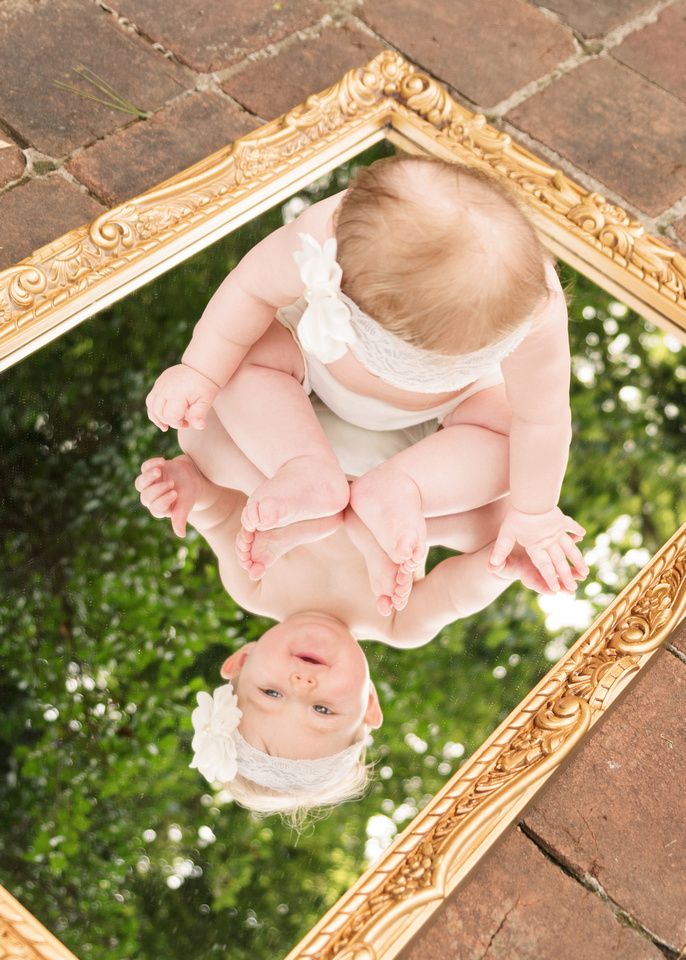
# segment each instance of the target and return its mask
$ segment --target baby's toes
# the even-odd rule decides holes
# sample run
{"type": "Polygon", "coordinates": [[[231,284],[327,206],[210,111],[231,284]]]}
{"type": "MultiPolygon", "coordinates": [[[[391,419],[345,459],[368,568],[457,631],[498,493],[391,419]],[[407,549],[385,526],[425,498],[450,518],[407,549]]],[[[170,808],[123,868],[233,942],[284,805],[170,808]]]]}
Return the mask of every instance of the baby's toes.
{"type": "Polygon", "coordinates": [[[258,581],[263,577],[266,571],[265,565],[259,562],[251,562],[248,569],[249,580],[258,581]]]}
{"type": "Polygon", "coordinates": [[[384,616],[388,616],[391,614],[393,607],[393,603],[391,597],[386,595],[377,597],[376,604],[378,612],[384,616]]]}

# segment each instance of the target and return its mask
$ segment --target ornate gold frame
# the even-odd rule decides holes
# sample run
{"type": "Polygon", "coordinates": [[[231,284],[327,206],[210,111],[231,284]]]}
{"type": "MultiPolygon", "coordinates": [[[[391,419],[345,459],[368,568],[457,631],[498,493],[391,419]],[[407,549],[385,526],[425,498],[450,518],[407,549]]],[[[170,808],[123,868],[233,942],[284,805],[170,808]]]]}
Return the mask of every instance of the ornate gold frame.
{"type": "MultiPolygon", "coordinates": [[[[454,101],[440,85],[392,51],[384,51],[365,67],[349,71],[341,81],[286,114],[149,191],[105,213],[90,224],[64,235],[0,274],[0,370],[9,365],[243,223],[329,169],[385,137],[411,152],[425,152],[492,169],[515,184],[529,203],[544,242],[555,253],[655,323],[686,339],[686,259],[598,193],[592,194],[454,101]]],[[[686,524],[673,537],[422,811],[374,867],[365,873],[288,956],[287,960],[391,960],[513,820],[662,643],[686,611],[686,524]]],[[[74,956],[0,886],[0,944],[3,956],[75,960],[74,956]]]]}

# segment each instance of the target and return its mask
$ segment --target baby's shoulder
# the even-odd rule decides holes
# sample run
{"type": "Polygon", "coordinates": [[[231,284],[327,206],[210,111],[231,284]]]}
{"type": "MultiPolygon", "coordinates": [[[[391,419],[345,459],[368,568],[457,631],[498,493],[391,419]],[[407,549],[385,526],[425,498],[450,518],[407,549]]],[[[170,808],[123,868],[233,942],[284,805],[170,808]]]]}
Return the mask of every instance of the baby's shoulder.
{"type": "Polygon", "coordinates": [[[334,215],[344,196],[347,191],[343,190],[309,206],[294,222],[299,232],[310,233],[320,244],[330,237],[335,236],[335,226],[334,215]]]}

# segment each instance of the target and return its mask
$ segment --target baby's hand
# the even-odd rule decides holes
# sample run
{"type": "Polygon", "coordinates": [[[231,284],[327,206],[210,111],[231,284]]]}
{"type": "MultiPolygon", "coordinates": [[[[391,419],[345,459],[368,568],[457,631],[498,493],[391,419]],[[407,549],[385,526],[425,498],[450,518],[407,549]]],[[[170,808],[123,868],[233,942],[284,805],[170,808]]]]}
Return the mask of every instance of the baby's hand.
{"type": "Polygon", "coordinates": [[[489,560],[489,569],[496,574],[502,567],[517,543],[523,547],[548,588],[554,592],[559,591],[559,582],[566,591],[575,592],[577,579],[584,579],[588,574],[588,568],[575,542],[583,537],[585,530],[571,518],[564,515],[557,506],[544,514],[525,514],[510,507],[502,524],[489,560]]]}
{"type": "Polygon", "coordinates": [[[146,399],[146,404],[149,418],[164,432],[170,427],[175,429],[190,427],[200,430],[204,428],[207,415],[220,388],[216,383],[192,368],[182,363],[168,368],[158,378],[146,399]]]}
{"type": "MultiPolygon", "coordinates": [[[[549,595],[555,592],[547,584],[525,550],[517,545],[499,570],[494,571],[495,575],[507,580],[519,580],[526,588],[544,595],[549,595]]],[[[574,593],[576,589],[568,590],[564,588],[565,592],[574,593]]]]}
{"type": "Polygon", "coordinates": [[[134,484],[136,489],[140,494],[140,501],[155,518],[167,517],[171,518],[173,531],[180,537],[185,537],[187,519],[196,501],[202,487],[202,479],[197,469],[188,456],[182,455],[169,462],[160,457],[148,460],[141,465],[141,472],[134,484]]]}

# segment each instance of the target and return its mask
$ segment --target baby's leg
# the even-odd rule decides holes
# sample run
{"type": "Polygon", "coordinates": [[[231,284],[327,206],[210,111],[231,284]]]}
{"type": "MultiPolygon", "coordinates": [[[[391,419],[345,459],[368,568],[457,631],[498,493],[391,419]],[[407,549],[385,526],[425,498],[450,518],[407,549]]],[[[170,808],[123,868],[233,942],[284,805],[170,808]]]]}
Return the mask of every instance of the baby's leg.
{"type": "Polygon", "coordinates": [[[509,426],[511,417],[503,385],[476,393],[461,404],[444,420],[442,429],[402,451],[354,482],[351,488],[351,506],[375,536],[380,545],[394,562],[420,561],[425,554],[427,537],[425,518],[461,514],[501,497],[507,492],[509,481],[509,426]]]}
{"type": "MultiPolygon", "coordinates": [[[[240,490],[248,496],[266,480],[265,476],[242,452],[227,433],[214,410],[209,410],[205,430],[183,429],[178,431],[179,444],[184,452],[189,455],[205,477],[220,486],[240,490]]],[[[339,513],[322,519],[302,521],[283,528],[261,532],[240,531],[236,540],[236,551],[240,563],[252,579],[260,579],[271,564],[295,547],[329,536],[343,521],[343,514],[339,513]]]]}
{"type": "Polygon", "coordinates": [[[302,358],[292,335],[276,321],[264,336],[251,348],[240,367],[215,399],[214,409],[225,428],[244,453],[267,478],[252,491],[241,519],[247,531],[264,530],[303,520],[326,517],[339,513],[347,504],[349,496],[348,484],[301,383],[304,373],[302,358]]]}
{"type": "Polygon", "coordinates": [[[464,553],[474,553],[495,539],[509,504],[509,495],[485,505],[460,514],[428,518],[427,523],[427,546],[442,546],[454,549],[464,553]]]}

